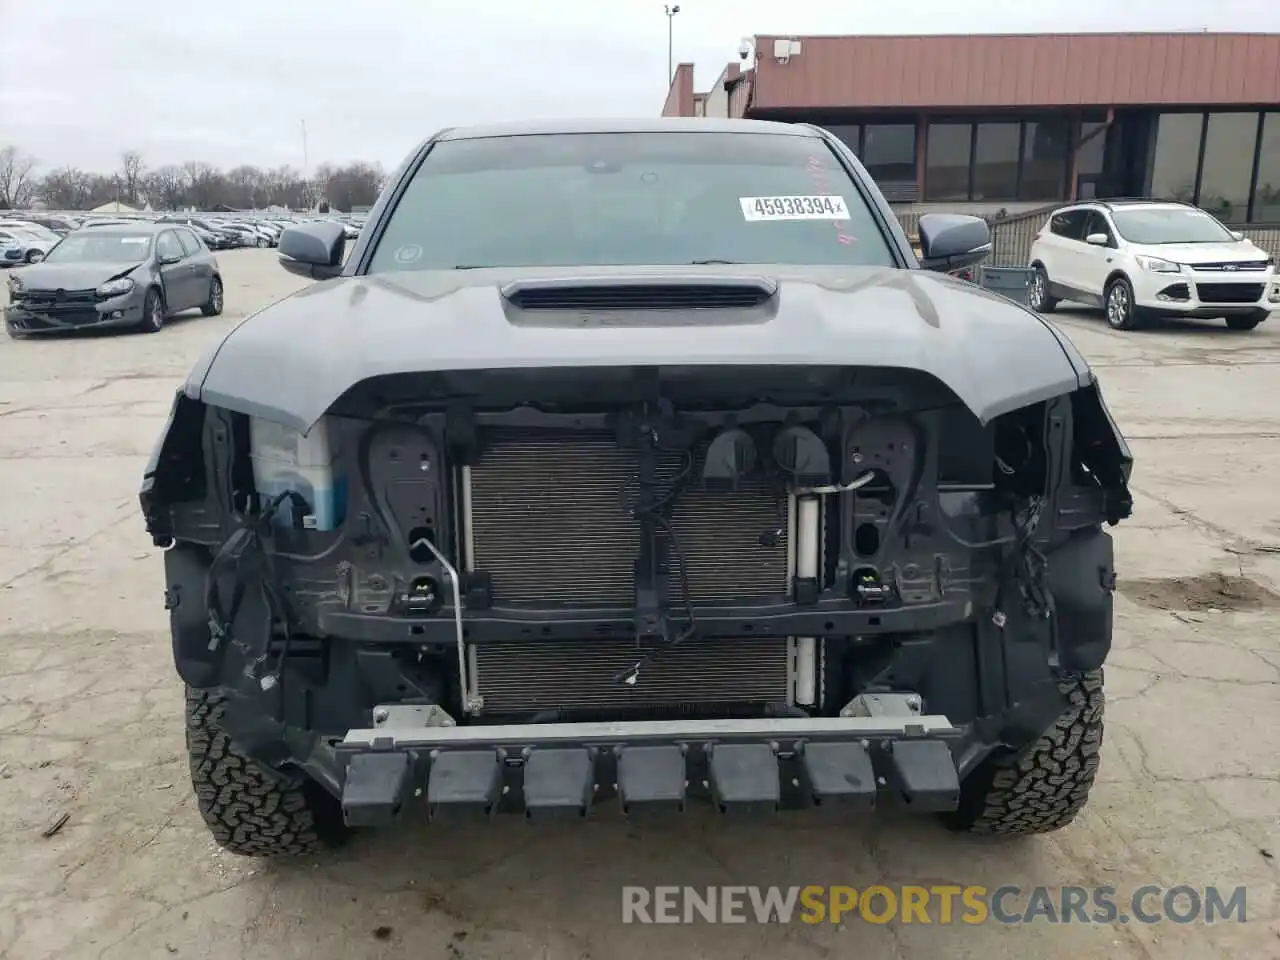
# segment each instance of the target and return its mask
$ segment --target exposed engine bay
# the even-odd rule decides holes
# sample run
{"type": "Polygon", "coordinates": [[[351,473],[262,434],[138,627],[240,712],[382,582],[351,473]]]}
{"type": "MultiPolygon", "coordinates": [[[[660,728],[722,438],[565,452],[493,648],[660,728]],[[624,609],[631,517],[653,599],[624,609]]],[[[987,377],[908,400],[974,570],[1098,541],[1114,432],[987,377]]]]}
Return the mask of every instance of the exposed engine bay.
{"type": "Polygon", "coordinates": [[[1083,670],[1105,657],[1110,640],[1110,540],[1096,526],[1128,515],[1127,456],[1094,385],[980,422],[938,380],[910,371],[765,366],[468,372],[390,377],[358,384],[304,437],[180,395],[142,496],[150,531],[167,553],[176,661],[189,685],[229,687],[268,703],[280,724],[323,735],[366,724],[374,704],[437,704],[460,724],[697,717],[836,716],[859,693],[906,688],[928,695],[954,719],[1004,718],[1022,697],[1007,678],[1046,679],[1050,664],[1083,670]],[[1022,630],[1029,673],[994,647],[983,636],[1022,630]],[[277,455],[316,443],[321,455],[277,455]]]}

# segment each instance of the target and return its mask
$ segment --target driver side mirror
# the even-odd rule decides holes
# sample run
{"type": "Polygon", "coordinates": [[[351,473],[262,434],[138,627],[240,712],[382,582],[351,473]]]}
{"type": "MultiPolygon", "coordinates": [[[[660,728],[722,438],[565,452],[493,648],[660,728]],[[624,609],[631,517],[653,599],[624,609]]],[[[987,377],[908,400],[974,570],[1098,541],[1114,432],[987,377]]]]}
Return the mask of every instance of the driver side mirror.
{"type": "Polygon", "coordinates": [[[158,256],[158,262],[162,265],[170,265],[178,263],[183,258],[179,255],[175,254],[168,254],[158,256]]]}
{"type": "Polygon", "coordinates": [[[989,227],[986,221],[978,217],[953,214],[925,214],[920,217],[918,227],[920,246],[920,264],[925,269],[938,272],[949,272],[983,263],[992,253],[992,241],[989,227]]]}
{"type": "Polygon", "coordinates": [[[38,250],[34,250],[29,253],[28,257],[30,263],[39,263],[45,259],[45,253],[38,250]]]}
{"type": "Polygon", "coordinates": [[[1230,231],[1231,235],[1235,241],[1241,241],[1245,239],[1244,233],[1239,231],[1230,231]]]}
{"type": "Polygon", "coordinates": [[[278,243],[279,261],[282,267],[292,273],[312,279],[321,280],[338,276],[342,272],[346,240],[346,232],[341,224],[330,222],[310,222],[287,228],[281,235],[278,243]]]}
{"type": "Polygon", "coordinates": [[[1085,241],[1088,245],[1103,246],[1108,246],[1110,242],[1109,236],[1105,233],[1092,233],[1086,236],[1085,241]]]}

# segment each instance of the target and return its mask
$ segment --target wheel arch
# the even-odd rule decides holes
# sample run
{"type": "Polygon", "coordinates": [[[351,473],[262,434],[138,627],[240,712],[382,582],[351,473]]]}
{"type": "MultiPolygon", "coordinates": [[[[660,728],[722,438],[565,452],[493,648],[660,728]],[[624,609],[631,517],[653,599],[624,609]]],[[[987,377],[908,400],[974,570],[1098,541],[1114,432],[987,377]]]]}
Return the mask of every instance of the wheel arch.
{"type": "Polygon", "coordinates": [[[1104,282],[1103,289],[1104,298],[1112,285],[1117,279],[1123,279],[1129,283],[1132,290],[1132,281],[1129,277],[1126,270],[1122,268],[1114,268],[1107,276],[1104,282]]]}

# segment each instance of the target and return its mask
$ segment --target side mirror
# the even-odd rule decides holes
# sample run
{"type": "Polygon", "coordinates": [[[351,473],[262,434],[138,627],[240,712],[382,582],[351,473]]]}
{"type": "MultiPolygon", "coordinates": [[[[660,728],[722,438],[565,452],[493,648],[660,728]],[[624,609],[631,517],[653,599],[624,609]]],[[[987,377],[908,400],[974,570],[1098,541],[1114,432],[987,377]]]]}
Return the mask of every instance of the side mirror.
{"type": "Polygon", "coordinates": [[[952,214],[926,214],[919,218],[920,264],[924,269],[940,272],[949,272],[982,263],[992,253],[991,231],[985,220],[972,216],[952,214]]]}
{"type": "Polygon", "coordinates": [[[1237,231],[1231,231],[1231,235],[1235,241],[1241,241],[1245,239],[1243,232],[1237,231]]]}
{"type": "Polygon", "coordinates": [[[289,272],[312,279],[321,280],[338,276],[342,270],[346,239],[346,232],[339,223],[313,222],[288,228],[280,236],[278,247],[280,265],[289,272]]]}
{"type": "Polygon", "coordinates": [[[182,259],[179,255],[173,254],[168,255],[163,255],[158,258],[158,262],[163,265],[170,265],[178,263],[182,259]]]}
{"type": "Polygon", "coordinates": [[[1105,233],[1093,233],[1086,236],[1085,241],[1087,244],[1099,246],[1109,246],[1109,236],[1105,233]]]}
{"type": "Polygon", "coordinates": [[[29,253],[28,257],[30,263],[39,263],[45,259],[45,253],[35,250],[29,253]]]}

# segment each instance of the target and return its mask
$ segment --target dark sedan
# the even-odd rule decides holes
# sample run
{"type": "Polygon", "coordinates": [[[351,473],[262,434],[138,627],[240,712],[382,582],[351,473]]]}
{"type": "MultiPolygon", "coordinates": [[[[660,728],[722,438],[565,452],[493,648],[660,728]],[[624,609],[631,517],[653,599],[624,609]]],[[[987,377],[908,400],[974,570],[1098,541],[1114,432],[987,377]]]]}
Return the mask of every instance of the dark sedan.
{"type": "Polygon", "coordinates": [[[93,327],[128,327],[157,333],[167,317],[197,306],[206,317],[223,312],[223,287],[217,261],[193,231],[184,226],[138,223],[76,230],[54,247],[40,264],[11,271],[8,281],[11,305],[5,310],[5,326],[10,336],[93,327]]]}

